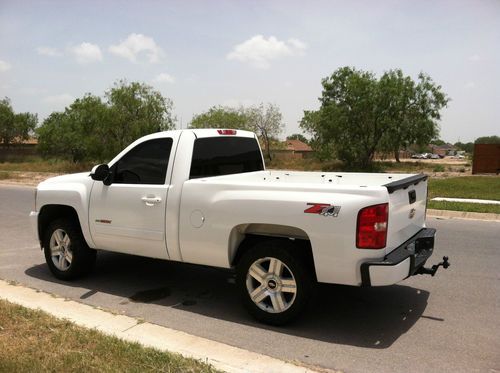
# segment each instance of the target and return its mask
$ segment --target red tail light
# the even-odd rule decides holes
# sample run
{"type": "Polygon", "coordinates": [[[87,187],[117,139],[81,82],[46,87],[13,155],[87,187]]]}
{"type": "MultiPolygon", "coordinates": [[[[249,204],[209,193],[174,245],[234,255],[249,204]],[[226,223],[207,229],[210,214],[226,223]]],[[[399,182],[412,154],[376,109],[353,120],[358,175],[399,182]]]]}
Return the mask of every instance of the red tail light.
{"type": "Polygon", "coordinates": [[[220,129],[216,131],[221,135],[236,135],[237,131],[233,129],[220,129]]]}
{"type": "Polygon", "coordinates": [[[380,249],[386,247],[388,219],[388,203],[365,207],[359,211],[357,221],[356,244],[356,248],[371,249],[380,249]]]}

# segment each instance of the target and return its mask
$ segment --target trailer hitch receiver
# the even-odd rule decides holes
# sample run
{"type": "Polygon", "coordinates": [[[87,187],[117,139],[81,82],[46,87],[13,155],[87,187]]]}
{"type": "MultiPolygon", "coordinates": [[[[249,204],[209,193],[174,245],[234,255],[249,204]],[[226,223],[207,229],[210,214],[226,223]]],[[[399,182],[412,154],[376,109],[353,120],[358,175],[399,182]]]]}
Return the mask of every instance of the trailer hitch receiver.
{"type": "Polygon", "coordinates": [[[430,268],[420,267],[418,271],[417,270],[417,274],[427,274],[433,276],[435,275],[439,267],[441,266],[445,269],[446,269],[450,266],[449,259],[447,256],[443,256],[443,261],[435,265],[434,265],[430,268]]]}

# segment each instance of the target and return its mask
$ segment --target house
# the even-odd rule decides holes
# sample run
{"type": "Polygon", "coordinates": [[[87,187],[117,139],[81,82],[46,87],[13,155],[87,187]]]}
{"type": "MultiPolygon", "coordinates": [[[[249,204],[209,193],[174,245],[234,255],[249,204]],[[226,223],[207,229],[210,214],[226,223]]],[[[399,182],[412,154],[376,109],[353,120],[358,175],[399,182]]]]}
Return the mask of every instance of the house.
{"type": "Polygon", "coordinates": [[[286,140],[285,143],[285,149],[290,152],[296,157],[301,158],[305,158],[313,154],[313,151],[311,147],[307,144],[299,140],[286,140]]]}
{"type": "Polygon", "coordinates": [[[428,146],[433,154],[437,154],[441,156],[454,155],[456,151],[456,149],[452,144],[446,143],[448,144],[439,145],[435,145],[431,144],[428,146]]]}

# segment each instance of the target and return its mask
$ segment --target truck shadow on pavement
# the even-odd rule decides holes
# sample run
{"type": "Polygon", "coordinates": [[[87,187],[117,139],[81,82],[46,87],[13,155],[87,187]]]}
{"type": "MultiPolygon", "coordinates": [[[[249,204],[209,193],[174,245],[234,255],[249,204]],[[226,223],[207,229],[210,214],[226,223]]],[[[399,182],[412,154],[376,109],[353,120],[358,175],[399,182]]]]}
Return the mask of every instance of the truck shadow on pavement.
{"type": "MultiPolygon", "coordinates": [[[[82,289],[80,296],[71,295],[75,300],[94,305],[101,305],[93,298],[97,293],[109,294],[120,298],[112,298],[113,305],[106,304],[107,308],[134,316],[140,316],[136,310],[138,303],[147,303],[174,308],[222,320],[295,336],[331,343],[378,349],[388,348],[414,325],[426,309],[429,292],[402,285],[374,288],[363,288],[334,285],[318,284],[315,296],[304,315],[294,323],[281,327],[272,327],[255,322],[246,312],[239,301],[236,287],[232,281],[232,273],[224,270],[113,253],[99,252],[97,264],[93,273],[81,280],[66,282],[55,279],[44,264],[34,266],[24,271],[28,276],[44,281],[82,289]]],[[[147,321],[159,323],[167,317],[163,314],[161,318],[147,321]]],[[[61,289],[60,295],[70,297],[61,289]]]]}

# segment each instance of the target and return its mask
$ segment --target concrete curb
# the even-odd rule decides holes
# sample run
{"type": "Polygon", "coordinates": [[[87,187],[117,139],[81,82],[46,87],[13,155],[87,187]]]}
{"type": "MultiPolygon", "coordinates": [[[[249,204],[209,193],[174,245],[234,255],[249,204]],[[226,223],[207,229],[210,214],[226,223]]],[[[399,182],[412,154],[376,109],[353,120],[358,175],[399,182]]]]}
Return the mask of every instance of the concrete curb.
{"type": "Polygon", "coordinates": [[[436,217],[453,219],[453,218],[474,220],[493,221],[500,222],[500,214],[471,212],[457,211],[445,210],[427,209],[427,217],[436,217]]]}
{"type": "Polygon", "coordinates": [[[264,355],[242,349],[175,330],[135,319],[124,315],[116,315],[109,312],[70,300],[56,297],[50,294],[0,280],[0,298],[31,309],[39,309],[61,319],[66,319],[80,326],[95,329],[106,334],[115,336],[126,341],[137,342],[145,346],[180,354],[185,357],[192,358],[205,362],[220,370],[237,373],[250,372],[256,372],[269,373],[273,372],[310,373],[317,372],[305,367],[302,367],[264,355]]]}

